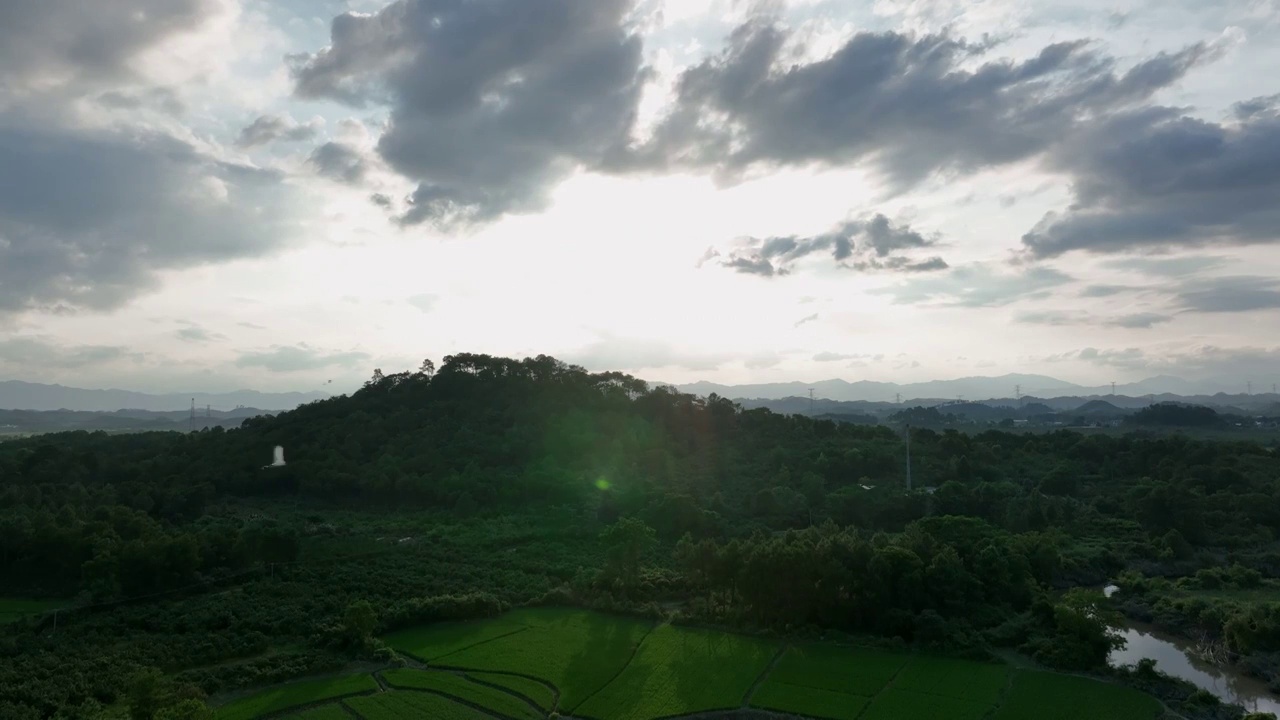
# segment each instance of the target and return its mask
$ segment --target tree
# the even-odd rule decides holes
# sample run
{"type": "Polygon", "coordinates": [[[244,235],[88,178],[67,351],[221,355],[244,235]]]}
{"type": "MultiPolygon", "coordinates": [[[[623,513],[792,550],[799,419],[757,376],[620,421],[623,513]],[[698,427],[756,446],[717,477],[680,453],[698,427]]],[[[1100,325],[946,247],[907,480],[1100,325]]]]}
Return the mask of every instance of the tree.
{"type": "Polygon", "coordinates": [[[158,712],[170,702],[172,691],[168,681],[158,668],[148,667],[135,674],[129,682],[126,695],[128,702],[130,719],[135,720],[154,720],[158,712]]]}
{"type": "Polygon", "coordinates": [[[213,720],[214,714],[207,704],[198,699],[190,698],[159,710],[154,716],[155,720],[213,720]]]}
{"type": "Polygon", "coordinates": [[[624,591],[637,586],[642,557],[657,544],[655,531],[643,522],[627,516],[605,530],[601,535],[601,540],[606,548],[607,563],[605,570],[607,575],[620,582],[624,591]]]}
{"type": "Polygon", "coordinates": [[[362,642],[370,638],[377,626],[377,615],[372,605],[366,600],[359,600],[348,605],[343,618],[343,625],[347,633],[353,641],[362,642]]]}
{"type": "Polygon", "coordinates": [[[421,364],[419,370],[419,374],[429,378],[435,375],[436,369],[434,362],[429,359],[424,359],[421,364]]]}

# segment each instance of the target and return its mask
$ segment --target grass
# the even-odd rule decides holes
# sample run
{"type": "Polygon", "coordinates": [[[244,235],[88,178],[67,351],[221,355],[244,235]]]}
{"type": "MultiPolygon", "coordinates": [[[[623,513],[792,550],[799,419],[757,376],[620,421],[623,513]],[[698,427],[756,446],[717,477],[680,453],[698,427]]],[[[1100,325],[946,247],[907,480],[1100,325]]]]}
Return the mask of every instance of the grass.
{"type": "Polygon", "coordinates": [[[493,620],[459,623],[443,623],[408,629],[393,633],[383,638],[388,646],[420,660],[427,662],[506,635],[526,630],[528,626],[503,618],[493,620]]]}
{"type": "Polygon", "coordinates": [[[1089,679],[1044,672],[1017,671],[1008,695],[991,720],[1075,720],[1084,717],[1094,720],[1153,720],[1163,709],[1155,699],[1138,691],[1089,679]]]}
{"type": "Polygon", "coordinates": [[[894,689],[943,696],[949,698],[974,702],[989,706],[996,704],[1008,683],[1010,668],[994,664],[934,657],[913,657],[896,677],[893,683],[894,689]]]}
{"type": "Polygon", "coordinates": [[[805,645],[789,648],[769,676],[769,680],[797,686],[868,697],[873,696],[886,686],[911,657],[903,654],[870,649],[827,645],[805,645]]]}
{"type": "Polygon", "coordinates": [[[26,616],[49,612],[66,606],[67,602],[60,600],[31,600],[0,598],[0,624],[14,622],[26,616]]]}
{"type": "Polygon", "coordinates": [[[219,720],[250,720],[266,714],[279,712],[302,705],[375,691],[379,688],[373,677],[367,674],[317,680],[303,681],[275,687],[228,704],[218,709],[215,716],[219,720]]]}
{"type": "Polygon", "coordinates": [[[545,684],[523,676],[480,672],[468,672],[467,676],[481,682],[497,685],[509,689],[530,699],[539,707],[548,712],[555,709],[556,700],[554,691],[545,684]]]}
{"type": "MultiPolygon", "coordinates": [[[[993,709],[991,705],[892,688],[888,688],[874,698],[859,720],[930,720],[934,718],[945,718],[949,720],[981,720],[993,709]]],[[[1093,720],[1094,715],[1087,715],[1088,720],[1093,720]]]]}
{"type": "Polygon", "coordinates": [[[856,720],[868,701],[865,697],[809,687],[804,687],[770,679],[760,685],[750,702],[752,707],[833,720],[856,720]]]}
{"type": "Polygon", "coordinates": [[[342,702],[366,720],[493,720],[490,716],[440,696],[427,693],[403,691],[380,693],[376,695],[351,698],[342,702]]]}
{"type": "Polygon", "coordinates": [[[777,648],[776,644],[758,639],[713,631],[664,625],[656,629],[646,637],[635,657],[613,681],[581,705],[566,705],[575,716],[612,720],[647,720],[660,717],[739,707],[744,696],[758,677],[764,672],[777,648]]]}
{"type": "Polygon", "coordinates": [[[461,676],[445,672],[404,669],[394,669],[382,673],[389,686],[397,688],[434,691],[452,696],[510,718],[536,720],[542,715],[523,700],[497,689],[476,683],[461,676]]]}
{"type": "Polygon", "coordinates": [[[561,708],[572,709],[603,687],[626,665],[651,626],[649,622],[573,610],[539,609],[513,612],[501,620],[528,625],[527,630],[479,644],[438,658],[433,664],[467,670],[507,672],[537,678],[559,688],[561,708]]]}

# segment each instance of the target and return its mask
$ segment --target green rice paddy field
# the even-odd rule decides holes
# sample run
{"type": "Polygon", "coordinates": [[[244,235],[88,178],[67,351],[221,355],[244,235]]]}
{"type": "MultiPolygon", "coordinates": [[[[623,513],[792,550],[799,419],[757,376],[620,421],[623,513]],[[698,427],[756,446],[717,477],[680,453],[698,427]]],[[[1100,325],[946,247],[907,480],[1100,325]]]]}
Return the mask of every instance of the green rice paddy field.
{"type": "Polygon", "coordinates": [[[552,714],[597,720],[648,720],[747,707],[827,720],[1155,720],[1162,710],[1157,701],[1137,691],[1084,678],[1016,669],[1010,666],[832,645],[794,645],[709,630],[680,627],[575,610],[519,610],[494,620],[434,625],[391,634],[386,643],[421,666],[280,686],[221,707],[218,720],[246,720],[263,716],[324,720],[357,717],[372,720],[427,718],[438,720],[540,720],[552,714]]]}

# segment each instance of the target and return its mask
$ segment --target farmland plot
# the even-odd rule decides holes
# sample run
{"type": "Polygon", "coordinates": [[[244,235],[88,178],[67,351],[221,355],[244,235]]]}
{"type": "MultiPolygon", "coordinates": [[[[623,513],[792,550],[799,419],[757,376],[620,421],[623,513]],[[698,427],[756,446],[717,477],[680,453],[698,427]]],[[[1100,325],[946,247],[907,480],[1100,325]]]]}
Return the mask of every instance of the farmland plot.
{"type": "Polygon", "coordinates": [[[991,709],[991,705],[896,689],[888,688],[874,698],[859,720],[923,720],[935,718],[945,718],[949,720],[982,720],[991,709]]]}
{"type": "Polygon", "coordinates": [[[909,659],[907,655],[871,649],[828,645],[803,645],[789,648],[769,676],[769,680],[799,686],[868,697],[873,696],[886,686],[909,659]]]}
{"type": "Polygon", "coordinates": [[[394,649],[425,662],[430,662],[442,656],[527,629],[523,623],[503,617],[484,621],[433,624],[394,632],[384,638],[386,644],[394,649]]]}
{"type": "Polygon", "coordinates": [[[570,610],[530,610],[513,613],[503,619],[528,625],[527,630],[479,644],[438,658],[434,665],[468,670],[507,672],[532,677],[548,682],[560,690],[560,706],[571,710],[605,685],[626,665],[651,626],[649,622],[570,610]]]}
{"type": "Polygon", "coordinates": [[[805,687],[767,679],[756,691],[751,700],[752,707],[833,720],[856,720],[868,701],[865,697],[809,687],[805,687]]]}
{"type": "Polygon", "coordinates": [[[219,720],[249,720],[311,703],[377,691],[378,685],[371,675],[361,674],[346,677],[298,682],[275,687],[233,702],[218,709],[216,716],[219,720]]]}
{"type": "Polygon", "coordinates": [[[427,693],[408,691],[398,691],[347,699],[343,703],[366,720],[493,720],[490,716],[437,695],[427,693]]]}
{"type": "Polygon", "coordinates": [[[500,690],[473,682],[461,676],[445,672],[404,669],[384,671],[383,676],[391,687],[431,691],[446,694],[474,704],[510,718],[535,720],[542,716],[531,705],[516,697],[500,690]]]}
{"type": "Polygon", "coordinates": [[[951,698],[976,702],[988,706],[996,704],[1009,681],[1010,668],[1002,665],[936,657],[918,656],[911,659],[893,681],[893,689],[945,696],[951,698]]]}
{"type": "Polygon", "coordinates": [[[994,720],[1074,720],[1085,716],[1092,720],[1150,720],[1160,714],[1161,706],[1154,698],[1135,690],[1088,679],[1035,671],[1018,671],[1014,677],[1010,692],[994,716],[994,720]]]}
{"type": "Polygon", "coordinates": [[[350,720],[351,716],[340,704],[334,703],[313,708],[289,715],[290,720],[350,720]]]}
{"type": "Polygon", "coordinates": [[[541,682],[521,676],[497,673],[475,672],[466,672],[467,676],[480,682],[501,686],[527,697],[539,707],[548,712],[555,709],[555,695],[553,690],[541,682]]]}
{"type": "Polygon", "coordinates": [[[578,706],[565,705],[577,716],[609,720],[646,720],[667,716],[739,707],[746,692],[766,668],[777,648],[775,643],[721,632],[664,625],[654,630],[644,641],[635,657],[614,680],[587,701],[578,706]]]}

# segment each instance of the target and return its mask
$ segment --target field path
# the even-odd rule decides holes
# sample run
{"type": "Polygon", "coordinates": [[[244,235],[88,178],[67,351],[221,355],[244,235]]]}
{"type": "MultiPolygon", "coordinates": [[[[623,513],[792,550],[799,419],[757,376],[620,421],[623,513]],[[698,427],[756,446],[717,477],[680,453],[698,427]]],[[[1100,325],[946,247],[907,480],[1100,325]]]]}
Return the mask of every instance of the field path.
{"type": "Polygon", "coordinates": [[[1008,671],[1006,683],[993,707],[983,716],[984,720],[992,720],[1003,705],[1012,688],[1018,669],[1010,665],[1008,671]]]}
{"type": "Polygon", "coordinates": [[[559,688],[548,682],[531,676],[508,672],[496,672],[484,671],[490,674],[511,676],[533,681],[551,690],[553,697],[552,707],[544,712],[535,700],[511,688],[483,680],[465,672],[461,673],[464,678],[473,683],[489,687],[517,698],[534,708],[541,716],[557,709],[559,705],[560,693],[559,688]]]}
{"type": "Polygon", "coordinates": [[[790,644],[783,642],[767,666],[756,679],[745,694],[742,700],[741,708],[750,708],[750,702],[761,684],[765,681],[775,668],[785,654],[790,648],[790,644]]]}
{"type": "Polygon", "coordinates": [[[646,630],[645,634],[635,646],[627,662],[623,664],[610,680],[603,684],[588,696],[581,701],[573,708],[565,709],[571,712],[576,711],[578,707],[585,705],[596,695],[617,680],[627,668],[631,665],[643,644],[654,630],[669,623],[653,624],[646,630]]]}

